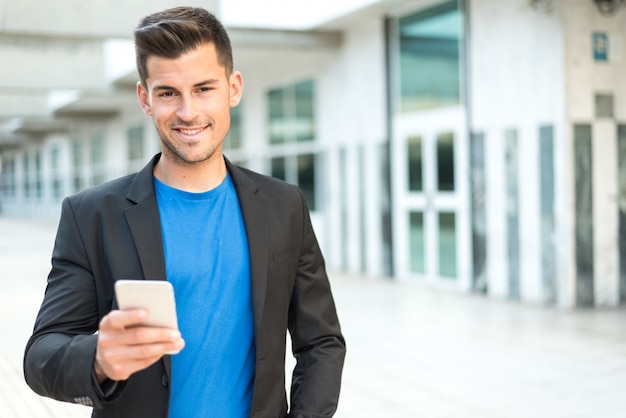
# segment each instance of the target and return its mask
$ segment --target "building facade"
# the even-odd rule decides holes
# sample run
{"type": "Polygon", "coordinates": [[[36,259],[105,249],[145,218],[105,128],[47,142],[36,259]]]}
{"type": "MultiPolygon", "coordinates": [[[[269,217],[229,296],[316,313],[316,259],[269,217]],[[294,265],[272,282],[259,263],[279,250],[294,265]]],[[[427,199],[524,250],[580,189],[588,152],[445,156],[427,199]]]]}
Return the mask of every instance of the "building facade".
{"type": "MultiPolygon", "coordinates": [[[[373,277],[384,277],[461,292],[483,292],[491,297],[564,307],[613,306],[626,302],[626,86],[626,9],[620,1],[566,0],[415,0],[380,0],[303,32],[231,27],[236,68],[244,74],[244,100],[232,113],[232,127],[224,151],[232,161],[299,185],[308,200],[317,234],[330,268],[373,277]]],[[[0,112],[1,210],[4,215],[57,216],[63,196],[138,169],[160,148],[152,122],[144,116],[136,102],[132,50],[119,31],[116,35],[103,32],[86,38],[65,33],[47,34],[71,65],[41,85],[46,100],[26,101],[33,87],[21,74],[7,74],[24,84],[8,86],[10,105],[0,112]],[[70,72],[81,73],[86,65],[91,79],[85,80],[70,72]]],[[[26,42],[35,52],[44,39],[5,27],[0,48],[17,55],[26,42]]]]}

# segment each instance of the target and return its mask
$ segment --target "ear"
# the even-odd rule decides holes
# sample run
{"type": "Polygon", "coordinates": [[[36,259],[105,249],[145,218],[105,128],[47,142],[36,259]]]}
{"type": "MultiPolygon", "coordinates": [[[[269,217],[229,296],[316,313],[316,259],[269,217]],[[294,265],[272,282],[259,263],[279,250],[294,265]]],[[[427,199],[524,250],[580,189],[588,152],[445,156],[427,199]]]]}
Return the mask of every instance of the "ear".
{"type": "Polygon", "coordinates": [[[237,106],[241,100],[243,87],[243,81],[241,73],[238,71],[234,71],[230,76],[229,85],[230,83],[230,106],[233,107],[237,106]]]}
{"type": "Polygon", "coordinates": [[[137,84],[137,94],[140,106],[146,116],[152,116],[152,114],[149,95],[148,91],[140,81],[137,84]]]}

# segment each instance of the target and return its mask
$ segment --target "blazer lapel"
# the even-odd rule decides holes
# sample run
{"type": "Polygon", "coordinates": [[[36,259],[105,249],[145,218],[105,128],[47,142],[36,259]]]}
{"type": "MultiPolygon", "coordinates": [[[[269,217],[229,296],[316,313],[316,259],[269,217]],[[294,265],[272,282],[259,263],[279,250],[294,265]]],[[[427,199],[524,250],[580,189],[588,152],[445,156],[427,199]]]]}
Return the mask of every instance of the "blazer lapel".
{"type": "Polygon", "coordinates": [[[246,230],[250,257],[251,283],[255,329],[255,334],[259,335],[263,312],[266,292],[269,251],[269,211],[267,199],[259,195],[259,188],[243,171],[232,165],[226,158],[226,163],[237,192],[246,230]]]}
{"type": "Polygon", "coordinates": [[[135,244],[145,278],[155,280],[165,280],[166,276],[160,221],[153,181],[153,168],[160,155],[157,155],[147,166],[138,173],[130,188],[126,198],[136,204],[127,208],[124,212],[135,244]]]}
{"type": "MultiPolygon", "coordinates": [[[[226,163],[236,189],[246,230],[250,257],[251,283],[255,329],[255,334],[259,335],[266,293],[267,275],[269,255],[269,224],[268,219],[269,211],[267,199],[259,195],[259,188],[248,176],[225,159],[226,163]]],[[[125,215],[135,243],[145,278],[157,280],[166,280],[165,265],[159,215],[153,181],[153,168],[160,157],[160,153],[143,169],[138,173],[126,197],[136,204],[125,210],[125,215]]],[[[167,375],[171,376],[171,364],[170,355],[163,358],[167,375]]]]}
{"type": "MultiPolygon", "coordinates": [[[[126,198],[136,204],[127,208],[124,212],[133,238],[145,278],[153,280],[166,280],[165,265],[159,214],[154,188],[153,171],[154,166],[160,157],[159,153],[147,166],[138,173],[130,188],[126,198]]],[[[163,359],[165,369],[169,380],[171,381],[171,358],[167,354],[163,359]]]]}

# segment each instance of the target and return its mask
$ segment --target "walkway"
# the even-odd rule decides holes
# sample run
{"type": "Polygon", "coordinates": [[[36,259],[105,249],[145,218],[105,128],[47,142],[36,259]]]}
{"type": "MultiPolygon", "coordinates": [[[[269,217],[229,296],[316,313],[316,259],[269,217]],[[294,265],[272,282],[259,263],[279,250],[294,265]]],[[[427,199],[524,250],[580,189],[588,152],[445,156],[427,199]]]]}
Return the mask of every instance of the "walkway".
{"type": "MultiPolygon", "coordinates": [[[[616,418],[626,416],[626,309],[563,311],[490,300],[475,296],[453,294],[385,281],[333,274],[333,288],[348,347],[341,401],[337,418],[423,417],[428,418],[616,418]]],[[[30,333],[44,290],[56,225],[50,222],[0,218],[0,279],[4,288],[0,295],[0,374],[0,418],[85,418],[90,416],[90,408],[57,402],[37,396],[25,385],[22,373],[23,348],[30,333]]]]}

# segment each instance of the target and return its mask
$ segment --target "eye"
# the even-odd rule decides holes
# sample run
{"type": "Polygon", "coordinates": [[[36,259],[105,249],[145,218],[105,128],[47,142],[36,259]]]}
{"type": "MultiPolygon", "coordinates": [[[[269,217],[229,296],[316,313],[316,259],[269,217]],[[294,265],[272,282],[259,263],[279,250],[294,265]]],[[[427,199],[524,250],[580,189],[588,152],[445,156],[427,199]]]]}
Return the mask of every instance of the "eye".
{"type": "Polygon", "coordinates": [[[172,97],[174,94],[174,92],[170,91],[166,91],[161,93],[160,92],[159,97],[172,97]]]}

